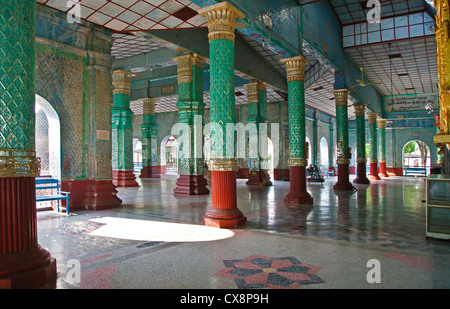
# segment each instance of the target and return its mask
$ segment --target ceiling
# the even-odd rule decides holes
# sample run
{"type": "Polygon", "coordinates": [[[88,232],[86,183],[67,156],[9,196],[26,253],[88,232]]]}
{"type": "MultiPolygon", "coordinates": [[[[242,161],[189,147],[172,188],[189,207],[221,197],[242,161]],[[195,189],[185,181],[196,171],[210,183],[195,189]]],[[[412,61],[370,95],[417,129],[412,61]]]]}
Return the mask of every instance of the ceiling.
{"type": "MultiPolygon", "coordinates": [[[[82,19],[112,30],[114,39],[112,55],[116,60],[153,52],[166,47],[181,52],[187,51],[180,47],[150,35],[154,31],[161,31],[175,29],[204,28],[208,25],[206,19],[197,13],[199,6],[189,0],[78,0],[82,19]]],[[[358,66],[363,64],[367,79],[381,85],[375,85],[381,94],[386,96],[391,94],[391,75],[390,66],[392,62],[393,94],[427,93],[436,91],[437,75],[437,63],[434,56],[436,45],[433,35],[385,42],[372,43],[361,41],[362,45],[355,44],[344,49],[352,61],[358,66]],[[402,57],[389,58],[394,54],[402,57]],[[391,43],[390,50],[387,43],[391,43]]],[[[306,104],[335,117],[335,107],[333,91],[334,72],[313,53],[308,53],[308,48],[304,47],[305,55],[310,62],[307,66],[306,97],[306,104]]],[[[272,42],[262,39],[260,34],[241,31],[238,26],[237,31],[241,33],[252,48],[258,53],[282,75],[286,75],[285,66],[279,60],[285,56],[272,42]]],[[[363,12],[362,8],[367,1],[361,0],[328,0],[335,12],[343,26],[347,26],[364,21],[368,8],[363,12]]],[[[381,0],[383,18],[424,11],[426,7],[424,0],[381,0]]],[[[73,0],[63,1],[59,0],[36,0],[41,4],[66,13],[77,3],[73,0]]],[[[177,96],[159,98],[156,112],[176,111],[177,96]]],[[[268,86],[268,102],[285,101],[286,94],[277,92],[268,86]]],[[[138,114],[143,112],[140,100],[132,102],[133,109],[138,114]]],[[[236,95],[236,105],[246,104],[246,96],[236,95]]],[[[170,58],[157,66],[161,67],[177,65],[170,58]]],[[[297,0],[301,4],[327,0],[297,0]]],[[[236,93],[246,94],[245,87],[236,88],[236,93]]],[[[209,107],[209,94],[205,92],[205,103],[209,107]]],[[[349,108],[349,118],[353,117],[353,110],[349,108]]]]}

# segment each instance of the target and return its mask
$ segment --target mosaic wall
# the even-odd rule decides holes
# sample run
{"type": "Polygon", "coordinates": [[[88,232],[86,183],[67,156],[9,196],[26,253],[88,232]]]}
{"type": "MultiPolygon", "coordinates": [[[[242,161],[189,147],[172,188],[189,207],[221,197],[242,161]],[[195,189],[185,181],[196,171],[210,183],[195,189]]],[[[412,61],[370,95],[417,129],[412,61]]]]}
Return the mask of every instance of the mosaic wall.
{"type": "Polygon", "coordinates": [[[105,158],[111,157],[111,145],[109,141],[96,141],[97,128],[110,132],[111,124],[110,110],[112,86],[110,68],[111,64],[110,53],[111,44],[109,32],[88,24],[68,24],[65,15],[38,5],[37,19],[36,58],[36,93],[48,101],[58,114],[61,124],[61,177],[63,181],[77,180],[89,178],[106,179],[111,179],[111,166],[105,158]],[[87,69],[94,67],[103,68],[103,70],[96,70],[87,69]]]}
{"type": "MultiPolygon", "coordinates": [[[[271,123],[279,123],[279,158],[278,169],[289,169],[289,140],[288,117],[288,109],[287,102],[280,102],[276,103],[271,103],[267,104],[268,137],[271,138],[272,134],[271,129],[271,123]]],[[[161,162],[160,156],[161,154],[161,143],[167,136],[171,136],[171,130],[173,125],[178,122],[178,112],[168,112],[166,113],[157,113],[155,117],[158,127],[158,135],[157,139],[158,153],[158,162],[161,162]]],[[[330,136],[334,136],[331,130],[328,117],[319,113],[319,121],[316,129],[319,143],[323,136],[327,141],[330,150],[334,145],[330,142],[330,136]]],[[[236,122],[241,122],[246,126],[248,115],[248,105],[240,105],[235,108],[236,122]]],[[[141,134],[142,115],[135,115],[133,118],[133,138],[141,139],[142,133],[141,134]]],[[[313,122],[309,120],[313,113],[313,109],[307,106],[306,111],[307,116],[306,127],[306,135],[312,142],[313,132],[313,122]]],[[[239,168],[248,168],[248,146],[245,150],[246,157],[242,159],[238,160],[239,168]]],[[[209,109],[206,109],[204,115],[204,124],[210,123],[210,116],[209,109]]],[[[310,151],[312,155],[320,156],[320,150],[316,152],[310,145],[310,151]]]]}

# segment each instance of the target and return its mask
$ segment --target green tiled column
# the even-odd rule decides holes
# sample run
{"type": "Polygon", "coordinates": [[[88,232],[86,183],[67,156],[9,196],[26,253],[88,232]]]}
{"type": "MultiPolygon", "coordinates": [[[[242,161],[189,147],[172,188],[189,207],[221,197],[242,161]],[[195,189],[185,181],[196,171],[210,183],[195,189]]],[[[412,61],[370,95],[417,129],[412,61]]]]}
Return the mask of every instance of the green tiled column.
{"type": "Polygon", "coordinates": [[[123,187],[138,186],[133,171],[133,134],[132,121],[133,113],[130,108],[130,78],[134,75],[125,71],[119,70],[113,72],[113,82],[114,90],[113,97],[112,120],[112,158],[113,184],[119,187],[123,187]]]}
{"type": "Polygon", "coordinates": [[[366,164],[367,160],[366,155],[366,141],[365,118],[365,109],[366,105],[363,103],[358,104],[354,104],[355,113],[356,117],[356,127],[357,155],[356,159],[357,169],[357,178],[352,182],[359,184],[369,184],[370,182],[366,175],[366,164]]]}
{"type": "Polygon", "coordinates": [[[369,179],[372,180],[380,180],[380,178],[378,174],[378,150],[377,127],[377,113],[367,113],[368,116],[370,144],[370,170],[369,179]]]}
{"type": "Polygon", "coordinates": [[[0,288],[36,288],[56,282],[56,262],[49,253],[38,244],[36,209],[35,179],[40,173],[40,163],[35,153],[35,50],[36,0],[1,0],[0,5],[0,78],[1,82],[0,91],[0,288]]]}
{"type": "Polygon", "coordinates": [[[288,103],[289,125],[289,135],[290,157],[289,161],[290,169],[290,192],[285,196],[284,200],[286,204],[290,205],[313,204],[313,199],[306,189],[306,170],[308,154],[308,149],[305,147],[306,139],[305,104],[305,88],[304,84],[305,74],[305,65],[309,62],[304,56],[299,56],[287,59],[280,59],[286,65],[288,86],[288,103]]]}
{"type": "Polygon", "coordinates": [[[266,135],[261,135],[261,129],[260,124],[264,124],[266,122],[267,112],[267,87],[265,82],[254,82],[246,85],[248,98],[248,115],[247,122],[256,128],[255,132],[249,132],[249,141],[248,145],[252,148],[251,151],[253,158],[249,156],[249,178],[246,184],[249,185],[268,186],[272,185],[266,166],[267,162],[268,143],[266,135]],[[264,154],[262,153],[262,149],[266,150],[264,154]]]}
{"type": "Polygon", "coordinates": [[[173,59],[178,62],[178,100],[177,104],[179,119],[179,123],[188,128],[188,132],[183,132],[183,127],[179,126],[180,134],[188,137],[188,140],[180,141],[178,165],[180,176],[177,182],[177,186],[174,190],[175,194],[196,195],[208,194],[209,190],[206,188],[207,182],[204,176],[203,135],[203,117],[205,105],[203,99],[203,67],[205,60],[202,56],[193,53],[180,56],[173,59]]]}
{"type": "Polygon", "coordinates": [[[377,120],[378,124],[378,130],[380,149],[379,172],[379,176],[384,177],[389,177],[387,173],[386,160],[386,129],[385,131],[386,123],[386,119],[379,119],[377,120]]]}
{"type": "Polygon", "coordinates": [[[236,20],[242,19],[245,15],[228,2],[224,1],[217,4],[200,9],[198,12],[207,19],[208,23],[210,51],[210,78],[211,82],[210,91],[211,103],[210,107],[211,133],[211,158],[208,166],[211,171],[211,183],[212,207],[204,216],[205,225],[226,228],[240,226],[246,223],[247,219],[237,207],[236,177],[237,165],[235,150],[234,132],[235,118],[235,51],[234,47],[236,20]],[[234,128],[227,131],[227,124],[234,128]]]}
{"type": "Polygon", "coordinates": [[[336,117],[337,149],[338,180],[334,187],[335,190],[349,191],[353,190],[353,186],[349,181],[349,166],[351,155],[351,149],[349,148],[348,125],[348,89],[338,89],[334,90],[336,107],[336,117]]]}
{"type": "Polygon", "coordinates": [[[142,100],[143,106],[143,124],[141,125],[142,139],[141,138],[142,146],[142,168],[140,178],[160,178],[160,173],[158,169],[157,152],[157,128],[155,112],[155,99],[150,98],[146,98],[142,100]]]}

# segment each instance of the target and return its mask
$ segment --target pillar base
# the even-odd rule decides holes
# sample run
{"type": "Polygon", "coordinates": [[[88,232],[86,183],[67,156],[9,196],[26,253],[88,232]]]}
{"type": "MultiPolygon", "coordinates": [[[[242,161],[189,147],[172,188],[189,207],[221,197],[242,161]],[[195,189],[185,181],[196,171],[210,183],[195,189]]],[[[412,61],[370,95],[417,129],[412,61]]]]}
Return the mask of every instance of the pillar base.
{"type": "Polygon", "coordinates": [[[144,166],[141,171],[140,178],[161,178],[161,174],[158,168],[159,167],[154,166],[148,167],[150,166],[144,166]]]}
{"type": "Polygon", "coordinates": [[[210,193],[209,189],[207,189],[207,181],[203,175],[180,175],[177,181],[177,187],[172,191],[176,194],[191,195],[205,195],[210,193]]]}
{"type": "Polygon", "coordinates": [[[271,181],[270,182],[270,177],[267,171],[251,171],[249,174],[248,180],[246,183],[247,185],[266,186],[271,186],[273,185],[271,181]]]}
{"type": "Polygon", "coordinates": [[[357,163],[357,175],[356,179],[353,180],[353,183],[358,184],[370,184],[370,182],[366,175],[366,163],[357,163]]]}
{"type": "Polygon", "coordinates": [[[290,166],[290,192],[285,196],[284,201],[288,206],[303,205],[309,205],[313,204],[313,199],[306,189],[307,180],[306,179],[306,166],[290,166]]]}
{"type": "Polygon", "coordinates": [[[389,177],[388,173],[387,175],[386,162],[379,162],[379,176],[382,177],[389,177]]]}
{"type": "Polygon", "coordinates": [[[137,182],[136,183],[136,178],[133,172],[134,171],[112,171],[112,183],[117,187],[128,187],[139,186],[137,182]]]}
{"type": "Polygon", "coordinates": [[[51,257],[49,252],[38,246],[38,247],[30,250],[22,251],[17,253],[0,256],[0,289],[28,289],[46,287],[55,287],[56,285],[57,272],[55,259],[51,257]]]}
{"type": "Polygon", "coordinates": [[[378,164],[377,162],[375,163],[370,163],[370,169],[369,180],[379,180],[381,179],[378,174],[378,164]]]}
{"type": "Polygon", "coordinates": [[[100,210],[116,208],[121,206],[122,200],[117,197],[117,191],[111,180],[100,181],[98,180],[88,180],[85,190],[85,196],[84,200],[83,205],[86,210],[100,210]]]}
{"type": "Polygon", "coordinates": [[[337,183],[333,186],[333,189],[339,191],[352,191],[355,187],[350,183],[349,178],[349,165],[347,164],[338,164],[338,179],[337,183]]]}
{"type": "Polygon", "coordinates": [[[232,171],[211,171],[211,185],[212,205],[212,209],[206,212],[203,218],[203,221],[206,226],[221,228],[233,228],[242,226],[247,223],[247,219],[237,207],[236,182],[236,172],[232,171]]]}

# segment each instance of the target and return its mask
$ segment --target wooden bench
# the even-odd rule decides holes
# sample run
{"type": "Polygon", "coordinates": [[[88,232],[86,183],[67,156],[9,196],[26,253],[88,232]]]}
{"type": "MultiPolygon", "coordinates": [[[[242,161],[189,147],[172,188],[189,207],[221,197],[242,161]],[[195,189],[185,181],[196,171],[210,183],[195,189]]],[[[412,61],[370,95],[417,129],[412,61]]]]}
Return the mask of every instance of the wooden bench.
{"type": "Polygon", "coordinates": [[[405,170],[404,175],[407,176],[409,174],[418,174],[426,177],[427,176],[427,172],[426,168],[414,167],[406,167],[405,170]]]}
{"type": "Polygon", "coordinates": [[[45,177],[43,178],[36,178],[35,182],[36,184],[36,191],[43,190],[51,190],[56,189],[56,194],[48,195],[36,196],[36,202],[53,201],[55,200],[58,201],[57,211],[60,212],[60,204],[60,200],[66,200],[66,208],[61,207],[62,209],[66,210],[66,214],[69,215],[69,198],[70,192],[60,191],[59,182],[57,179],[49,178],[45,177]]]}

